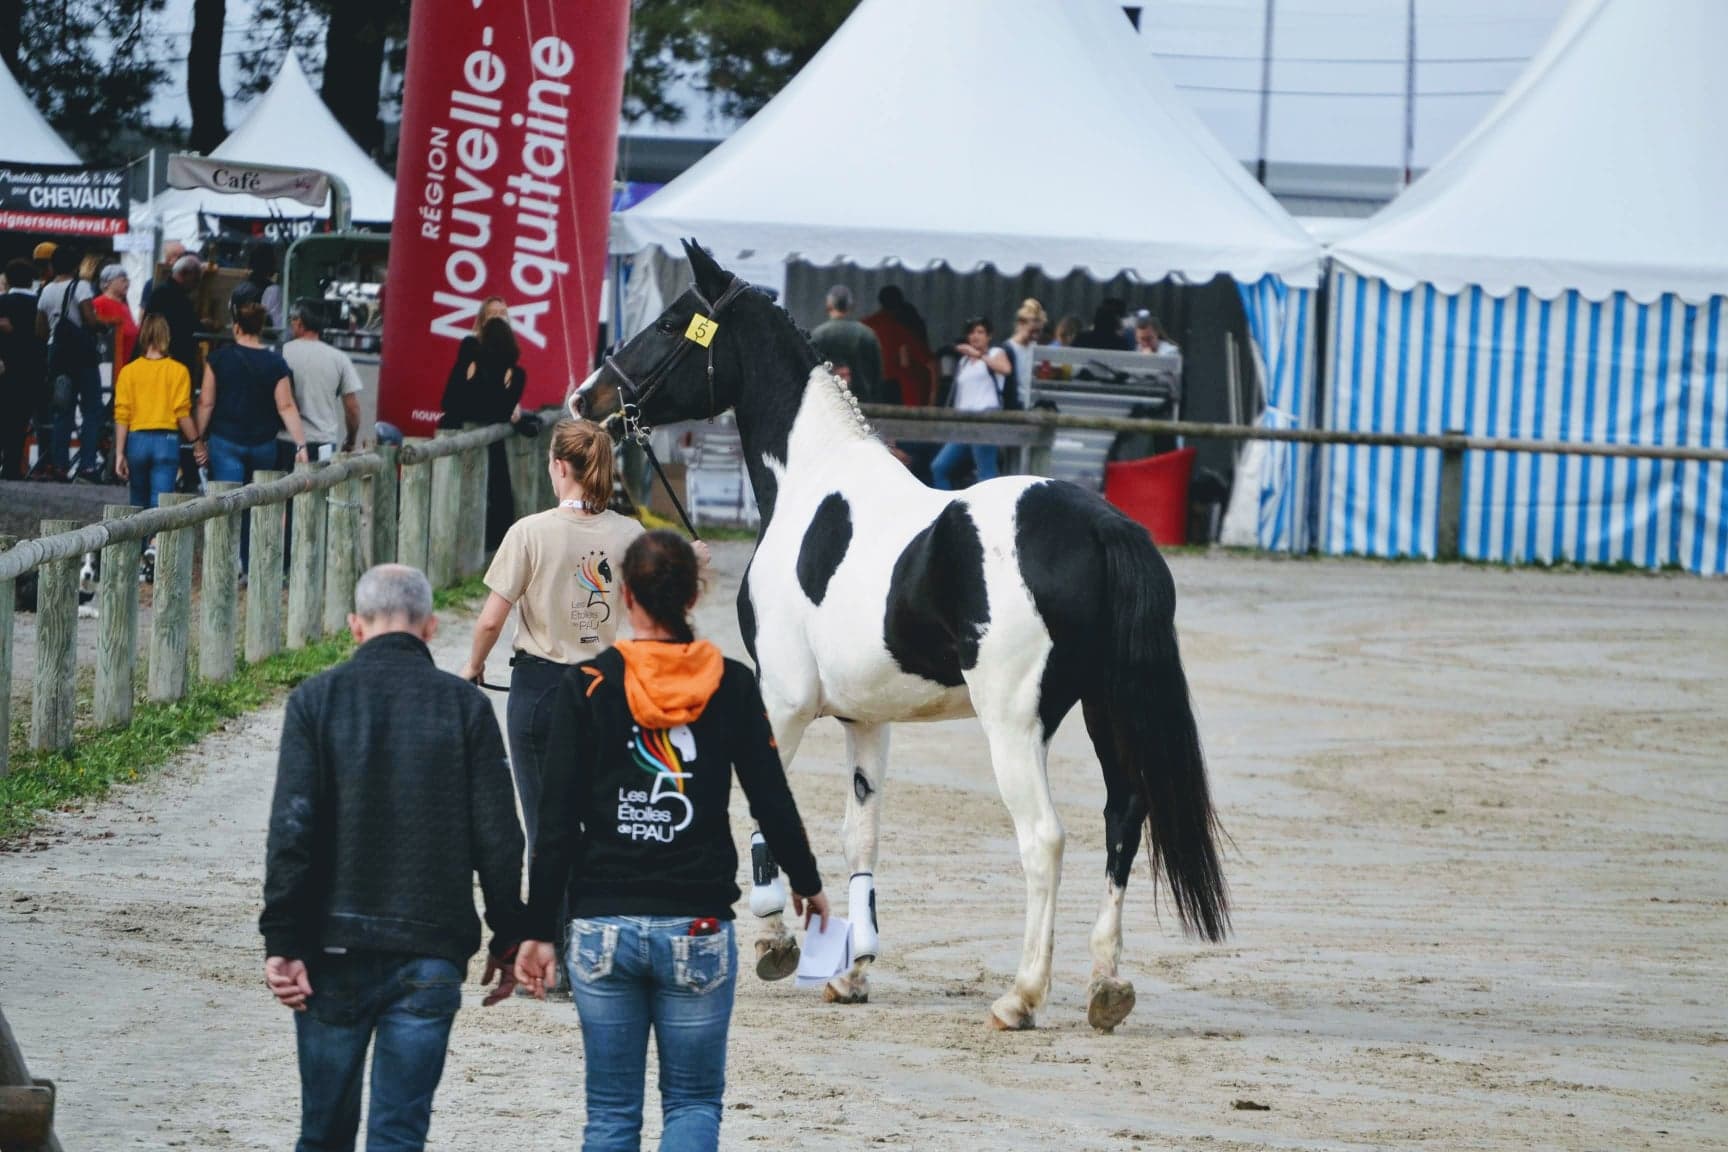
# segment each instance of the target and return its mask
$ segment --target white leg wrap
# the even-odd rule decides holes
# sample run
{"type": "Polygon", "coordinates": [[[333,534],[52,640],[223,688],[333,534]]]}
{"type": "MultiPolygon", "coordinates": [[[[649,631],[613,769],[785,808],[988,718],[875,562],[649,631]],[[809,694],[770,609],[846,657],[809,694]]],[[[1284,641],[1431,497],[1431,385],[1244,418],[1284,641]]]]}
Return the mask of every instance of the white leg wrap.
{"type": "Polygon", "coordinates": [[[753,879],[749,901],[752,914],[758,918],[772,916],[783,912],[787,903],[787,889],[777,867],[762,864],[767,858],[765,841],[760,831],[752,835],[753,879]]]}
{"type": "Polygon", "coordinates": [[[880,954],[876,915],[874,878],[872,873],[857,873],[852,876],[849,885],[847,907],[850,929],[853,959],[877,958],[880,954]]]}

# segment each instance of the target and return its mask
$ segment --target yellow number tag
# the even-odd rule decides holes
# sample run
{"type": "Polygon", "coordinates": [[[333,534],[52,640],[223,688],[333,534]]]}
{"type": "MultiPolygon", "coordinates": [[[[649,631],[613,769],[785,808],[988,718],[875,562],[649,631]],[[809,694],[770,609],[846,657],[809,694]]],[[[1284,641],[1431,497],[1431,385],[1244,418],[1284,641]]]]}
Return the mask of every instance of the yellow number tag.
{"type": "Polygon", "coordinates": [[[699,313],[693,316],[685,333],[686,339],[690,340],[705,348],[710,346],[718,327],[717,322],[699,313]]]}

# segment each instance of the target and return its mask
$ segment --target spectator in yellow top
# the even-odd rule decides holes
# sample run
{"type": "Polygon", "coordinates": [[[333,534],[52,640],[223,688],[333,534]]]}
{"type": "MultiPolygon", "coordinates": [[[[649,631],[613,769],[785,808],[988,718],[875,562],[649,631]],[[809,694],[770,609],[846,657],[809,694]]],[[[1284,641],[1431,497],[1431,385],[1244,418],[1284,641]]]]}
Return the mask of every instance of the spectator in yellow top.
{"type": "MultiPolygon", "coordinates": [[[[114,400],[116,475],[130,483],[130,504],[139,507],[155,507],[163,494],[172,491],[178,471],[181,438],[196,441],[196,428],[191,416],[191,381],[185,365],[167,356],[171,332],[161,314],[146,315],[137,336],[141,355],[123,366],[115,381],[114,400]]],[[[201,443],[195,449],[200,465],[207,460],[207,451],[201,443]]]]}

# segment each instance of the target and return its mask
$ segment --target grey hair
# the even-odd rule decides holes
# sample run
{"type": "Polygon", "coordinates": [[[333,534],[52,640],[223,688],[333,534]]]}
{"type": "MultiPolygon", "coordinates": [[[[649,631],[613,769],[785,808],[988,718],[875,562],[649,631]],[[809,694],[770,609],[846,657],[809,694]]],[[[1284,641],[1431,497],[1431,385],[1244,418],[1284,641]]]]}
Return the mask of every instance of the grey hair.
{"type": "Polygon", "coordinates": [[[355,614],[365,620],[405,619],[410,626],[418,625],[433,614],[433,594],[428,578],[418,569],[403,564],[382,564],[369,569],[358,581],[355,591],[355,614]]]}
{"type": "Polygon", "coordinates": [[[835,285],[829,289],[825,299],[827,307],[839,312],[847,313],[852,310],[854,299],[851,289],[844,285],[835,285]]]}
{"type": "Polygon", "coordinates": [[[288,311],[289,320],[297,320],[308,330],[315,333],[321,333],[325,325],[322,309],[309,299],[303,298],[295,301],[288,311]]]}
{"type": "Polygon", "coordinates": [[[107,265],[102,268],[98,278],[100,286],[105,288],[114,281],[128,275],[123,266],[117,263],[107,265]]]}
{"type": "Polygon", "coordinates": [[[175,261],[172,268],[173,277],[181,278],[194,273],[201,274],[203,270],[203,262],[198,256],[189,253],[182,256],[175,261]]]}

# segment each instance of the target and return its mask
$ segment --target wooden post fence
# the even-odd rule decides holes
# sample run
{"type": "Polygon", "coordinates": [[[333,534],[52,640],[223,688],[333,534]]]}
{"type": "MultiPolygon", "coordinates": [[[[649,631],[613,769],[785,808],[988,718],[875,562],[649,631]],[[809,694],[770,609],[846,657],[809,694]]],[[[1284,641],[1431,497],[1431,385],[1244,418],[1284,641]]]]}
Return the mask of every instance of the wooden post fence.
{"type": "Polygon", "coordinates": [[[33,1079],[23,1053],[4,1015],[0,1011],[0,1148],[28,1149],[32,1152],[62,1152],[62,1147],[53,1132],[56,1091],[51,1081],[33,1079]]]}
{"type": "MultiPolygon", "coordinates": [[[[137,539],[115,543],[102,552],[99,594],[98,652],[94,693],[94,724],[99,730],[130,725],[134,709],[134,685],[138,637],[139,569],[143,542],[137,539]]],[[[138,510],[129,505],[106,505],[103,518],[108,521],[124,519],[138,510]]]]}
{"type": "Polygon", "coordinates": [[[339,635],[346,627],[347,616],[352,607],[354,588],[359,574],[362,518],[362,477],[352,476],[329,492],[327,544],[325,555],[322,630],[324,635],[339,635]]]}
{"type": "MultiPolygon", "coordinates": [[[[456,579],[461,580],[473,575],[477,569],[476,556],[483,554],[485,487],[483,461],[487,450],[470,448],[461,452],[457,458],[460,463],[460,494],[456,564],[456,579]]],[[[466,430],[472,430],[477,426],[470,425],[466,430]]]]}
{"type": "MultiPolygon", "coordinates": [[[[254,505],[246,514],[250,519],[250,553],[246,600],[245,639],[245,660],[255,664],[274,655],[282,648],[285,517],[285,505],[280,503],[254,505]]],[[[277,471],[258,471],[254,483],[263,484],[283,479],[288,473],[277,471]]]]}
{"type": "MultiPolygon", "coordinates": [[[[396,555],[397,561],[430,574],[429,554],[432,477],[432,463],[404,459],[401,467],[396,555]]],[[[417,438],[405,441],[405,448],[411,449],[426,445],[429,441],[417,438]]]]}
{"type": "MultiPolygon", "coordinates": [[[[1436,527],[1436,558],[1442,560],[1451,561],[1459,559],[1463,514],[1464,480],[1464,451],[1460,446],[1442,449],[1436,527]]],[[[1449,431],[1448,435],[1462,438],[1462,433],[1449,431]]]]}
{"type": "MultiPolygon", "coordinates": [[[[37,604],[37,657],[34,689],[31,745],[38,750],[65,750],[72,746],[75,699],[78,560],[70,557],[44,566],[39,570],[37,604]]],[[[41,535],[48,536],[78,528],[77,521],[53,519],[41,521],[41,535]]]]}
{"type": "MultiPolygon", "coordinates": [[[[213,517],[203,523],[204,547],[201,588],[201,618],[199,652],[199,674],[203,679],[220,683],[233,679],[236,663],[236,636],[240,542],[238,514],[213,517]]],[[[206,486],[207,494],[216,495],[239,489],[242,485],[236,482],[209,481],[206,486]]]]}
{"type": "MultiPolygon", "coordinates": [[[[435,458],[432,464],[430,532],[426,573],[434,589],[448,587],[456,581],[458,572],[459,543],[461,535],[462,464],[459,455],[446,455],[435,458]]],[[[447,439],[458,434],[455,430],[441,429],[436,434],[437,440],[447,439]]]]}
{"type": "MultiPolygon", "coordinates": [[[[148,688],[149,699],[160,702],[178,700],[185,695],[188,679],[188,640],[190,629],[195,539],[193,528],[189,525],[160,532],[157,536],[157,559],[154,582],[148,688]]],[[[194,495],[164,494],[159,502],[163,508],[171,508],[195,500],[194,495]]]]}
{"type": "Polygon", "coordinates": [[[514,519],[522,519],[541,510],[538,504],[539,479],[535,472],[545,472],[546,458],[540,454],[538,438],[515,436],[505,443],[512,491],[514,519]]]}
{"type": "Polygon", "coordinates": [[[369,498],[371,551],[368,563],[374,565],[396,562],[398,551],[398,517],[399,495],[398,448],[394,445],[379,445],[375,450],[382,461],[381,469],[366,481],[370,488],[369,498]]]}
{"type": "MultiPolygon", "coordinates": [[[[326,525],[326,494],[324,489],[311,489],[294,497],[292,513],[292,549],[289,576],[287,646],[292,650],[302,648],[320,637],[323,621],[322,610],[326,525]]],[[[316,472],[324,467],[324,462],[304,462],[296,465],[295,472],[316,472]]]]}

